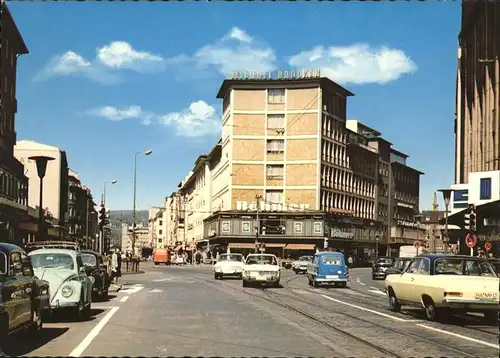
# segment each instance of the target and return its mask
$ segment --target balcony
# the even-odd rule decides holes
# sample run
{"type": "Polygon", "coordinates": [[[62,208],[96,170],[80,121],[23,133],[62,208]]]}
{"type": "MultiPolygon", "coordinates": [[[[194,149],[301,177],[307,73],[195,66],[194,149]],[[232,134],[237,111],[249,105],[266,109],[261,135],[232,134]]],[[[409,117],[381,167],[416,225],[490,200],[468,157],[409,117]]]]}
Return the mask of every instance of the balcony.
{"type": "Polygon", "coordinates": [[[24,176],[22,178],[18,178],[13,175],[3,168],[0,168],[0,197],[23,206],[27,206],[28,200],[28,178],[24,176]]]}

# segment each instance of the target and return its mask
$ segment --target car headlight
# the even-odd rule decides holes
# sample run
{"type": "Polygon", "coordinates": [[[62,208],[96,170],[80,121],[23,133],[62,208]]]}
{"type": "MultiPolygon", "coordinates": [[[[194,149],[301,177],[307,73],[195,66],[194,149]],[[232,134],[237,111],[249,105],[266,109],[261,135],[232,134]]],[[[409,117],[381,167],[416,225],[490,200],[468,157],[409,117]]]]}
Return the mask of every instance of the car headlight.
{"type": "Polygon", "coordinates": [[[63,287],[61,291],[62,296],[66,298],[70,297],[73,293],[74,292],[72,287],[68,285],[67,285],[63,287]]]}

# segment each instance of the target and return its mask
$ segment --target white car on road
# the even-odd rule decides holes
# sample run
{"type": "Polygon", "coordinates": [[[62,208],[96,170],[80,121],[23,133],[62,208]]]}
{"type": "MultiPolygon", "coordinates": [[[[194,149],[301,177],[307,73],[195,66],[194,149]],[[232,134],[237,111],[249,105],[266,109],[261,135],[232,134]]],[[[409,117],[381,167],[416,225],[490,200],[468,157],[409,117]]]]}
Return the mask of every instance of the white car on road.
{"type": "Polygon", "coordinates": [[[242,254],[236,253],[232,253],[228,254],[221,254],[218,260],[214,266],[214,279],[222,279],[225,277],[230,276],[242,278],[243,264],[244,260],[242,254]]]}
{"type": "Polygon", "coordinates": [[[243,287],[247,287],[253,284],[270,284],[276,287],[280,287],[280,268],[277,257],[271,254],[249,254],[246,259],[243,269],[243,287]]]}

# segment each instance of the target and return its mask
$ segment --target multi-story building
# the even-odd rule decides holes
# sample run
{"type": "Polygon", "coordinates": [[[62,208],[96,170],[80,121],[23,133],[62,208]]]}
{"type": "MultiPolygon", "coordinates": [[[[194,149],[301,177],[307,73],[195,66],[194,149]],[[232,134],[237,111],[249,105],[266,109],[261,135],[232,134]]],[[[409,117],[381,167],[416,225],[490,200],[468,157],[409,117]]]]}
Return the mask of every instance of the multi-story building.
{"type": "Polygon", "coordinates": [[[70,237],[80,242],[85,248],[93,248],[93,242],[95,242],[96,235],[98,232],[97,222],[98,215],[95,209],[96,204],[93,199],[91,190],[82,184],[79,175],[71,169],[68,169],[68,182],[69,186],[68,207],[68,227],[70,237]]]}
{"type": "Polygon", "coordinates": [[[152,243],[154,248],[163,248],[167,247],[167,242],[168,230],[166,216],[167,218],[167,212],[165,208],[154,207],[149,209],[149,231],[150,239],[152,243]]]}
{"type": "Polygon", "coordinates": [[[498,33],[500,26],[500,1],[462,1],[462,11],[461,30],[459,36],[455,131],[455,184],[467,183],[471,172],[482,172],[500,170],[500,47],[498,43],[498,33]]]}
{"type": "Polygon", "coordinates": [[[127,224],[123,223],[122,225],[121,242],[122,253],[126,253],[133,254],[137,256],[147,257],[152,254],[153,248],[153,243],[152,243],[148,228],[144,227],[140,224],[136,226],[135,231],[135,235],[136,239],[134,243],[133,240],[132,227],[127,224]],[[132,251],[132,246],[134,248],[132,251]]]}
{"type": "Polygon", "coordinates": [[[19,227],[28,210],[28,179],[25,174],[23,165],[14,156],[14,147],[16,142],[15,121],[15,116],[17,112],[16,84],[18,56],[29,53],[26,45],[7,7],[6,3],[2,1],[0,5],[1,36],[0,65],[0,186],[0,240],[14,242],[21,244],[25,235],[19,227]]]}
{"type": "Polygon", "coordinates": [[[222,138],[206,159],[212,172],[212,211],[222,210],[205,219],[205,236],[211,243],[251,249],[255,247],[254,241],[265,242],[268,248],[300,250],[323,246],[325,237],[328,245],[352,251],[356,248],[359,256],[367,256],[379,237],[381,245],[398,247],[403,244],[410,244],[418,237],[414,217],[418,212],[419,178],[421,173],[405,165],[407,156],[392,148],[390,143],[382,139],[379,133],[358,122],[346,120],[347,97],[354,95],[332,81],[312,72],[299,79],[273,79],[269,77],[262,79],[235,78],[224,81],[217,96],[223,100],[222,138]],[[390,205],[387,198],[390,191],[394,197],[390,205]],[[394,219],[388,229],[388,215],[394,219]]]}
{"type": "Polygon", "coordinates": [[[29,206],[35,208],[39,206],[39,200],[40,180],[37,173],[36,163],[28,158],[32,156],[42,155],[54,158],[54,160],[48,162],[46,173],[44,180],[43,195],[43,205],[48,215],[57,220],[60,227],[67,227],[68,219],[68,196],[69,192],[68,177],[68,164],[65,151],[53,146],[43,144],[32,141],[25,140],[18,141],[14,148],[14,155],[24,166],[26,175],[29,179],[29,187],[28,200],[29,206]]]}

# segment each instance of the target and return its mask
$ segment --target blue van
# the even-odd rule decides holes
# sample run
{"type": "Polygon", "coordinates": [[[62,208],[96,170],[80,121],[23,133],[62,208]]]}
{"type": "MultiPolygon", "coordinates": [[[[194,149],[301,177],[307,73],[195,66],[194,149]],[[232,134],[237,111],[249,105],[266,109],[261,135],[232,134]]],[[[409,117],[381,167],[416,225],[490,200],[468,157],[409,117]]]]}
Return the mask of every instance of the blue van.
{"type": "Polygon", "coordinates": [[[348,268],[345,262],[345,259],[343,254],[339,252],[320,252],[315,254],[312,263],[308,264],[307,275],[309,285],[317,287],[321,284],[330,285],[337,285],[341,287],[347,287],[347,284],[349,276],[348,268]]]}

